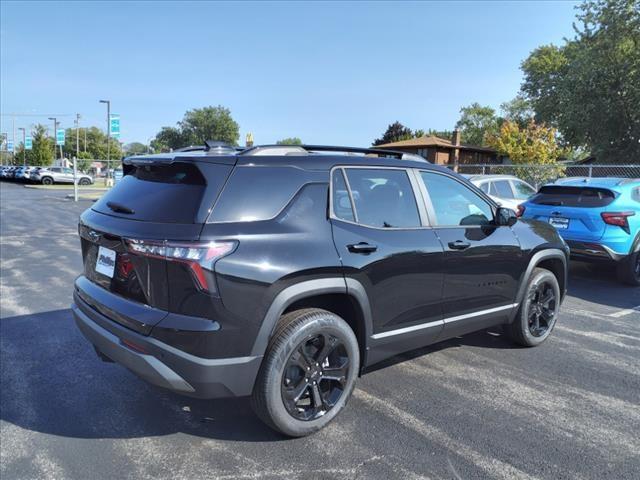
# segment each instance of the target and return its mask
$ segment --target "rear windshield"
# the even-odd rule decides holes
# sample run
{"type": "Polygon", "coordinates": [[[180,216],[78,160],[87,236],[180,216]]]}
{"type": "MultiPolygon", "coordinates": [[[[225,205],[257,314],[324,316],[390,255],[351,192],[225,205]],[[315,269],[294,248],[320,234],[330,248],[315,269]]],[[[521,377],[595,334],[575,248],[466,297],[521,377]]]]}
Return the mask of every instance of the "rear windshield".
{"type": "Polygon", "coordinates": [[[203,222],[208,210],[214,203],[233,166],[201,162],[197,163],[181,163],[127,166],[127,172],[107,194],[94,204],[93,209],[99,212],[134,220],[164,223],[181,223],[190,224],[203,222]]]}
{"type": "Polygon", "coordinates": [[[578,207],[601,207],[606,206],[613,202],[616,197],[615,193],[608,189],[592,187],[556,186],[543,186],[535,196],[530,201],[535,204],[559,206],[578,207]]]}

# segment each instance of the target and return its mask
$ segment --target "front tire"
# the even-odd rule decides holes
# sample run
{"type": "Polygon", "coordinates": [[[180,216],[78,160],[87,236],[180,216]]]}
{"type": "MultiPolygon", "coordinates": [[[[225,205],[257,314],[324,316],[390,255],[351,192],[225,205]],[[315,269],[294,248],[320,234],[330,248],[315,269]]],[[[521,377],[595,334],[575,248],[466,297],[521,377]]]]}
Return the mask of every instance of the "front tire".
{"type": "Polygon", "coordinates": [[[53,185],[53,179],[50,177],[44,177],[43,179],[42,177],[41,183],[44,185],[53,185]]]}
{"type": "Polygon", "coordinates": [[[252,405],[257,416],[273,429],[291,437],[302,437],[320,430],[335,418],[345,406],[353,391],[360,364],[358,343],[353,331],[345,321],[333,313],[319,309],[305,309],[292,312],[283,316],[265,354],[252,396],[252,405]]]}
{"type": "Polygon", "coordinates": [[[617,270],[618,280],[625,284],[635,286],[640,286],[640,250],[629,255],[618,263],[617,270]]]}
{"type": "Polygon", "coordinates": [[[561,295],[559,284],[557,279],[553,273],[545,269],[535,268],[528,281],[524,296],[516,317],[512,323],[505,326],[504,330],[512,341],[520,345],[530,347],[539,345],[547,339],[556,323],[560,305],[561,295]]]}
{"type": "Polygon", "coordinates": [[[91,184],[91,181],[89,179],[85,178],[81,178],[79,181],[79,185],[81,185],[86,186],[91,184]]]}

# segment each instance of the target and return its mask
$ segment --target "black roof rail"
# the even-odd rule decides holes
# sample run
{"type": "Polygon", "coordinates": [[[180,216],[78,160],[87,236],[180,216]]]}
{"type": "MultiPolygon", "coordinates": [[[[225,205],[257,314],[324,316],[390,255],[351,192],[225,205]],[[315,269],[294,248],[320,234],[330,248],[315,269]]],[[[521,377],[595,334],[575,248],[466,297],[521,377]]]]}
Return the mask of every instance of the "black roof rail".
{"type": "Polygon", "coordinates": [[[173,150],[173,152],[185,152],[198,151],[202,151],[206,149],[206,147],[204,146],[196,146],[192,145],[190,146],[189,146],[173,150]]]}
{"type": "Polygon", "coordinates": [[[267,151],[271,149],[276,150],[291,149],[290,155],[299,152],[306,151],[307,153],[318,152],[353,153],[355,154],[376,155],[382,157],[389,157],[398,159],[428,161],[422,157],[414,154],[399,151],[374,148],[350,147],[341,146],[311,145],[304,144],[302,145],[257,145],[246,149],[242,153],[249,155],[267,151]]]}
{"type": "Polygon", "coordinates": [[[301,145],[301,147],[308,151],[329,152],[361,153],[364,154],[376,154],[380,156],[391,157],[401,159],[404,154],[404,152],[383,149],[355,147],[332,146],[314,145],[306,145],[301,145]]]}

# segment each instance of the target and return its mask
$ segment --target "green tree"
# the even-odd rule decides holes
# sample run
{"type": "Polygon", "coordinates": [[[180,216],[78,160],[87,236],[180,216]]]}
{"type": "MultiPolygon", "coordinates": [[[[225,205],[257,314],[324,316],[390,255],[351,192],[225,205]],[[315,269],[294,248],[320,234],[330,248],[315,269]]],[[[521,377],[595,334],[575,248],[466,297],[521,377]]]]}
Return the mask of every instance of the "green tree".
{"type": "Polygon", "coordinates": [[[221,106],[203,108],[190,110],[186,112],[182,120],[178,123],[177,127],[163,127],[152,143],[153,149],[163,151],[172,150],[193,145],[203,145],[206,140],[220,141],[237,146],[239,138],[239,124],[233,120],[229,109],[221,106]]]}
{"type": "Polygon", "coordinates": [[[161,131],[156,135],[155,139],[151,141],[151,146],[155,151],[162,152],[178,149],[189,145],[183,137],[181,132],[178,128],[172,127],[162,127],[161,131]]]}
{"type": "Polygon", "coordinates": [[[126,145],[125,145],[123,150],[126,155],[136,155],[148,153],[149,147],[139,142],[132,142],[126,145]]]}
{"type": "Polygon", "coordinates": [[[637,0],[589,0],[582,4],[574,27],[575,37],[565,41],[563,46],[548,45],[536,48],[522,64],[525,79],[521,89],[532,104],[537,120],[557,127],[564,141],[573,147],[586,147],[602,162],[640,162],[640,63],[640,6],[637,0]]]}
{"type": "Polygon", "coordinates": [[[482,106],[476,102],[468,106],[460,109],[461,116],[456,124],[456,128],[460,130],[462,143],[480,146],[486,145],[486,140],[488,136],[496,133],[498,129],[499,123],[495,110],[488,106],[482,106]]]}
{"type": "MultiPolygon", "coordinates": [[[[91,159],[103,161],[107,159],[107,135],[100,129],[96,127],[88,127],[86,130],[86,151],[91,159]]],[[[76,156],[76,128],[67,128],[65,134],[65,143],[63,147],[63,153],[66,158],[72,158],[76,156]]],[[[111,160],[119,160],[122,156],[122,149],[120,144],[117,139],[110,137],[110,149],[109,153],[111,160]]],[[[82,128],[79,133],[80,139],[79,145],[81,154],[84,152],[84,146],[85,132],[82,128]]]]}
{"type": "Polygon", "coordinates": [[[302,145],[303,143],[301,139],[297,137],[288,137],[283,139],[276,142],[277,145],[302,145]]]}
{"type": "Polygon", "coordinates": [[[534,112],[530,102],[523,95],[519,94],[512,100],[501,104],[500,109],[503,117],[498,120],[500,124],[505,120],[517,123],[520,128],[525,128],[534,118],[534,112]]]}
{"type": "Polygon", "coordinates": [[[515,175],[521,178],[526,179],[537,185],[559,177],[564,173],[564,167],[557,162],[563,151],[557,141],[556,129],[530,121],[525,127],[520,127],[517,122],[506,120],[497,132],[487,136],[487,143],[501,155],[507,156],[514,165],[538,165],[542,168],[515,168],[515,175]]]}
{"type": "Polygon", "coordinates": [[[406,127],[402,124],[397,121],[389,125],[381,138],[374,140],[373,145],[375,146],[410,139],[414,137],[412,130],[406,127]]]}
{"type": "Polygon", "coordinates": [[[441,130],[429,129],[426,134],[427,135],[432,136],[436,136],[441,138],[450,140],[453,136],[453,131],[449,130],[441,130]]]}
{"type": "MultiPolygon", "coordinates": [[[[32,149],[26,151],[26,161],[28,165],[37,166],[48,166],[52,164],[54,159],[54,144],[53,139],[47,136],[47,129],[44,125],[36,124],[31,133],[32,139],[32,149]]],[[[22,154],[21,151],[16,154],[16,161],[22,162],[22,154]]],[[[21,149],[24,147],[21,144],[21,149]]]]}

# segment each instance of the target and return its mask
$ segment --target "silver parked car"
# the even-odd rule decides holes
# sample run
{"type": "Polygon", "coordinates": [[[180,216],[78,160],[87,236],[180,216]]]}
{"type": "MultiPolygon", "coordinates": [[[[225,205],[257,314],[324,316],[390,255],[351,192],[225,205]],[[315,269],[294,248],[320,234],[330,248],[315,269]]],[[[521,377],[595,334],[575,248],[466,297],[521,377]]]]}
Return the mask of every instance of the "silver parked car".
{"type": "MultiPolygon", "coordinates": [[[[74,183],[74,178],[73,169],[66,167],[41,167],[32,173],[30,177],[32,181],[38,182],[44,185],[51,185],[55,183],[74,183]]],[[[89,175],[77,172],[78,185],[91,185],[93,182],[93,178],[89,175]]]]}
{"type": "Polygon", "coordinates": [[[526,182],[512,175],[463,175],[470,181],[481,189],[502,206],[516,211],[518,206],[536,193],[536,189],[526,182]]]}

